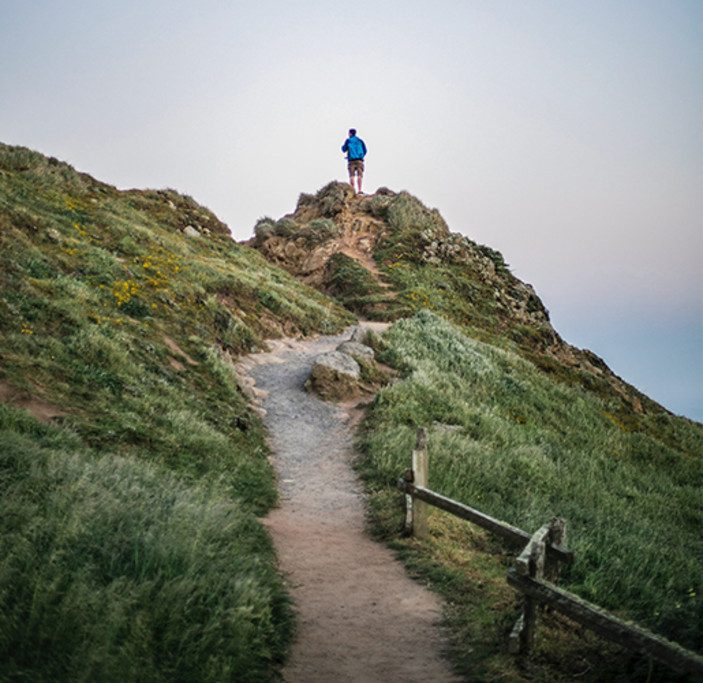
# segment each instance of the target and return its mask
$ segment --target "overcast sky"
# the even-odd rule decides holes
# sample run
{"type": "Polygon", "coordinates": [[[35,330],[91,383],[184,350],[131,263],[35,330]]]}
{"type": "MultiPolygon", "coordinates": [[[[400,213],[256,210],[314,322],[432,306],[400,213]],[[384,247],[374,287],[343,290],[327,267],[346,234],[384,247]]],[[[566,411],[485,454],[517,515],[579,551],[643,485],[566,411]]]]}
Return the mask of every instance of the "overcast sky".
{"type": "Polygon", "coordinates": [[[554,326],[567,341],[601,355],[616,373],[675,412],[703,421],[703,0],[360,0],[355,3],[218,0],[0,0],[0,140],[55,156],[117,188],[175,188],[209,207],[228,224],[236,240],[247,239],[260,216],[279,217],[294,210],[300,192],[313,193],[332,180],[347,180],[341,147],[349,127],[355,126],[369,149],[364,191],[406,190],[443,214],[451,229],[502,252],[515,275],[534,286],[550,311],[554,326]]]}

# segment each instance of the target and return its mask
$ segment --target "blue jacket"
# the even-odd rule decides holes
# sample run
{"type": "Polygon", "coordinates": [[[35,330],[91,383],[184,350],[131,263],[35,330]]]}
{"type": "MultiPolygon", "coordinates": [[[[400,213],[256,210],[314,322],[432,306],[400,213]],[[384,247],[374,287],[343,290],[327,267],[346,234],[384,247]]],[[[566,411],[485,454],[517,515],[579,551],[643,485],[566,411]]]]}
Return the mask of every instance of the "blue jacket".
{"type": "Polygon", "coordinates": [[[363,160],[367,152],[366,144],[358,136],[352,136],[347,139],[342,147],[342,151],[347,153],[347,160],[352,160],[359,159],[363,160]]]}

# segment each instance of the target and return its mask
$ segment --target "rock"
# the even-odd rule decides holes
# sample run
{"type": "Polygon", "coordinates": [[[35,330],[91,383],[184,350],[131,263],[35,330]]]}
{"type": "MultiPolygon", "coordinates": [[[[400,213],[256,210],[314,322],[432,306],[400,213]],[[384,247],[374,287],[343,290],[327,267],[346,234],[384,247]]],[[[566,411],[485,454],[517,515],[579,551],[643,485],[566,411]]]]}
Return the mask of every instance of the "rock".
{"type": "Polygon", "coordinates": [[[367,335],[369,330],[360,325],[355,327],[350,338],[350,341],[362,343],[363,344],[366,340],[367,335]]]}
{"type": "Polygon", "coordinates": [[[200,232],[194,227],[190,225],[189,225],[184,228],[183,232],[186,236],[191,237],[198,237],[200,236],[200,232]]]}
{"type": "Polygon", "coordinates": [[[351,340],[352,341],[346,341],[340,344],[337,348],[337,350],[347,355],[373,359],[375,354],[372,348],[361,343],[360,342],[351,340]]]}
{"type": "Polygon", "coordinates": [[[322,397],[328,399],[339,399],[347,397],[356,393],[358,389],[358,383],[360,375],[360,365],[349,355],[336,350],[319,356],[314,361],[310,376],[305,385],[307,391],[314,391],[322,397]]]}

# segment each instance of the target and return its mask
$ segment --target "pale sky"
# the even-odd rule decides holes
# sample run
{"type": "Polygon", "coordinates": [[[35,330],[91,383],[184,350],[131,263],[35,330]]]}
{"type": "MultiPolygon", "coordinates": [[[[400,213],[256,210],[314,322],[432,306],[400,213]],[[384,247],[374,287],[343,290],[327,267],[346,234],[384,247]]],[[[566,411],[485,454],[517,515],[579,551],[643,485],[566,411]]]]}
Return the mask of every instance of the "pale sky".
{"type": "Polygon", "coordinates": [[[293,212],[300,192],[313,193],[332,180],[347,180],[341,147],[349,127],[356,127],[369,148],[364,190],[406,190],[443,214],[451,229],[502,252],[515,275],[533,285],[549,310],[555,327],[568,342],[601,355],[616,373],[676,413],[703,421],[703,0],[375,0],[350,3],[268,0],[0,0],[0,142],[25,146],[61,160],[119,188],[174,188],[207,206],[226,222],[237,240],[248,239],[258,218],[293,212]]]}

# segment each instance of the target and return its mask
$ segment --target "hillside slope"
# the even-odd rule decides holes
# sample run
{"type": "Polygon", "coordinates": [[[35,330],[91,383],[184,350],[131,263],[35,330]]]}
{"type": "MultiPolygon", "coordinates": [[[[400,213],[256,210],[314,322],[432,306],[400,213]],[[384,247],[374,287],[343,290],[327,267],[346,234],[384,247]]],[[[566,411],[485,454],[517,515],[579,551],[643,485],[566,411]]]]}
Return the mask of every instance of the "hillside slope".
{"type": "Polygon", "coordinates": [[[575,589],[700,651],[702,603],[703,426],[672,415],[612,373],[593,353],[576,349],[560,339],[534,290],[513,276],[499,253],[450,232],[440,215],[407,193],[381,190],[371,197],[354,197],[346,184],[331,183],[314,195],[303,194],[293,215],[260,221],[248,246],[232,242],[227,226],[190,198],[172,191],[120,191],[30,150],[0,144],[0,538],[0,680],[171,680],[175,679],[262,681],[274,676],[291,636],[292,614],[270,539],[256,518],[274,506],[277,494],[263,427],[241,389],[231,361],[273,337],[335,333],[362,316],[395,321],[382,343],[382,360],[395,368],[401,380],[381,390],[368,409],[360,440],[374,523],[430,581],[445,591],[455,610],[455,632],[469,634],[457,659],[497,680],[521,680],[522,674],[499,653],[515,611],[515,596],[493,591],[510,555],[486,538],[434,519],[434,544],[422,548],[396,538],[401,522],[394,480],[405,467],[417,426],[431,426],[438,461],[433,480],[444,492],[518,524],[539,525],[551,514],[563,514],[574,527],[573,544],[584,561],[567,577],[575,589]],[[494,549],[494,569],[473,551],[494,549]]]}
{"type": "Polygon", "coordinates": [[[262,426],[241,391],[231,361],[243,352],[263,348],[267,337],[338,331],[355,316],[247,249],[233,243],[225,225],[191,199],[171,191],[118,191],[58,161],[23,148],[0,145],[0,537],[0,680],[68,680],[264,680],[284,654],[292,620],[269,537],[255,518],[275,504],[276,490],[262,426]]]}
{"type": "Polygon", "coordinates": [[[499,253],[450,231],[440,215],[408,194],[383,189],[371,196],[355,196],[347,184],[331,183],[314,195],[301,195],[296,211],[278,220],[261,218],[249,244],[283,268],[366,317],[396,321],[384,337],[383,361],[395,367],[403,380],[381,390],[369,407],[360,440],[365,456],[360,464],[371,498],[372,518],[381,537],[392,540],[413,568],[444,592],[453,610],[459,660],[471,675],[498,680],[569,680],[578,673],[582,680],[648,680],[648,661],[602,650],[581,631],[569,638],[562,627],[542,629],[541,660],[522,671],[500,653],[517,613],[515,594],[503,586],[512,551],[492,544],[484,534],[458,528],[441,515],[435,515],[432,542],[420,544],[398,538],[404,522],[394,482],[409,464],[417,427],[430,427],[430,487],[519,527],[535,531],[555,515],[566,519],[577,562],[565,575],[566,585],[587,599],[645,625],[691,649],[702,651],[703,581],[700,568],[703,558],[703,425],[673,415],[615,375],[597,355],[568,345],[551,326],[546,308],[531,287],[514,278],[499,253]]]}
{"type": "Polygon", "coordinates": [[[594,353],[574,347],[563,340],[550,324],[548,311],[532,287],[513,276],[500,253],[451,231],[437,210],[430,210],[407,192],[395,193],[383,187],[372,196],[356,195],[348,184],[332,182],[313,195],[303,193],[294,212],[279,219],[261,218],[249,243],[273,262],[305,282],[334,297],[350,309],[372,319],[395,320],[428,308],[448,318],[474,337],[515,350],[556,379],[582,385],[592,391],[620,398],[619,418],[637,422],[637,415],[664,412],[663,408],[621,379],[594,353]]]}
{"type": "Polygon", "coordinates": [[[445,593],[457,636],[457,658],[471,675],[488,680],[570,680],[685,681],[658,666],[653,674],[646,656],[608,650],[587,632],[551,615],[540,625],[536,659],[517,663],[503,654],[504,644],[519,612],[519,597],[505,585],[505,574],[520,549],[504,545],[479,530],[436,512],[431,519],[432,541],[419,543],[401,537],[404,517],[395,483],[410,463],[418,426],[429,428],[430,488],[532,533],[557,516],[567,521],[569,547],[575,551],[575,563],[562,573],[561,584],[586,599],[698,652],[703,652],[703,456],[703,425],[663,413],[640,415],[637,429],[626,426],[613,415],[613,401],[579,386],[556,381],[516,353],[472,338],[431,311],[422,311],[410,318],[397,321],[383,337],[388,346],[381,358],[397,368],[402,380],[382,389],[369,407],[359,441],[365,455],[359,466],[367,483],[377,534],[392,541],[413,569],[445,593]]]}

